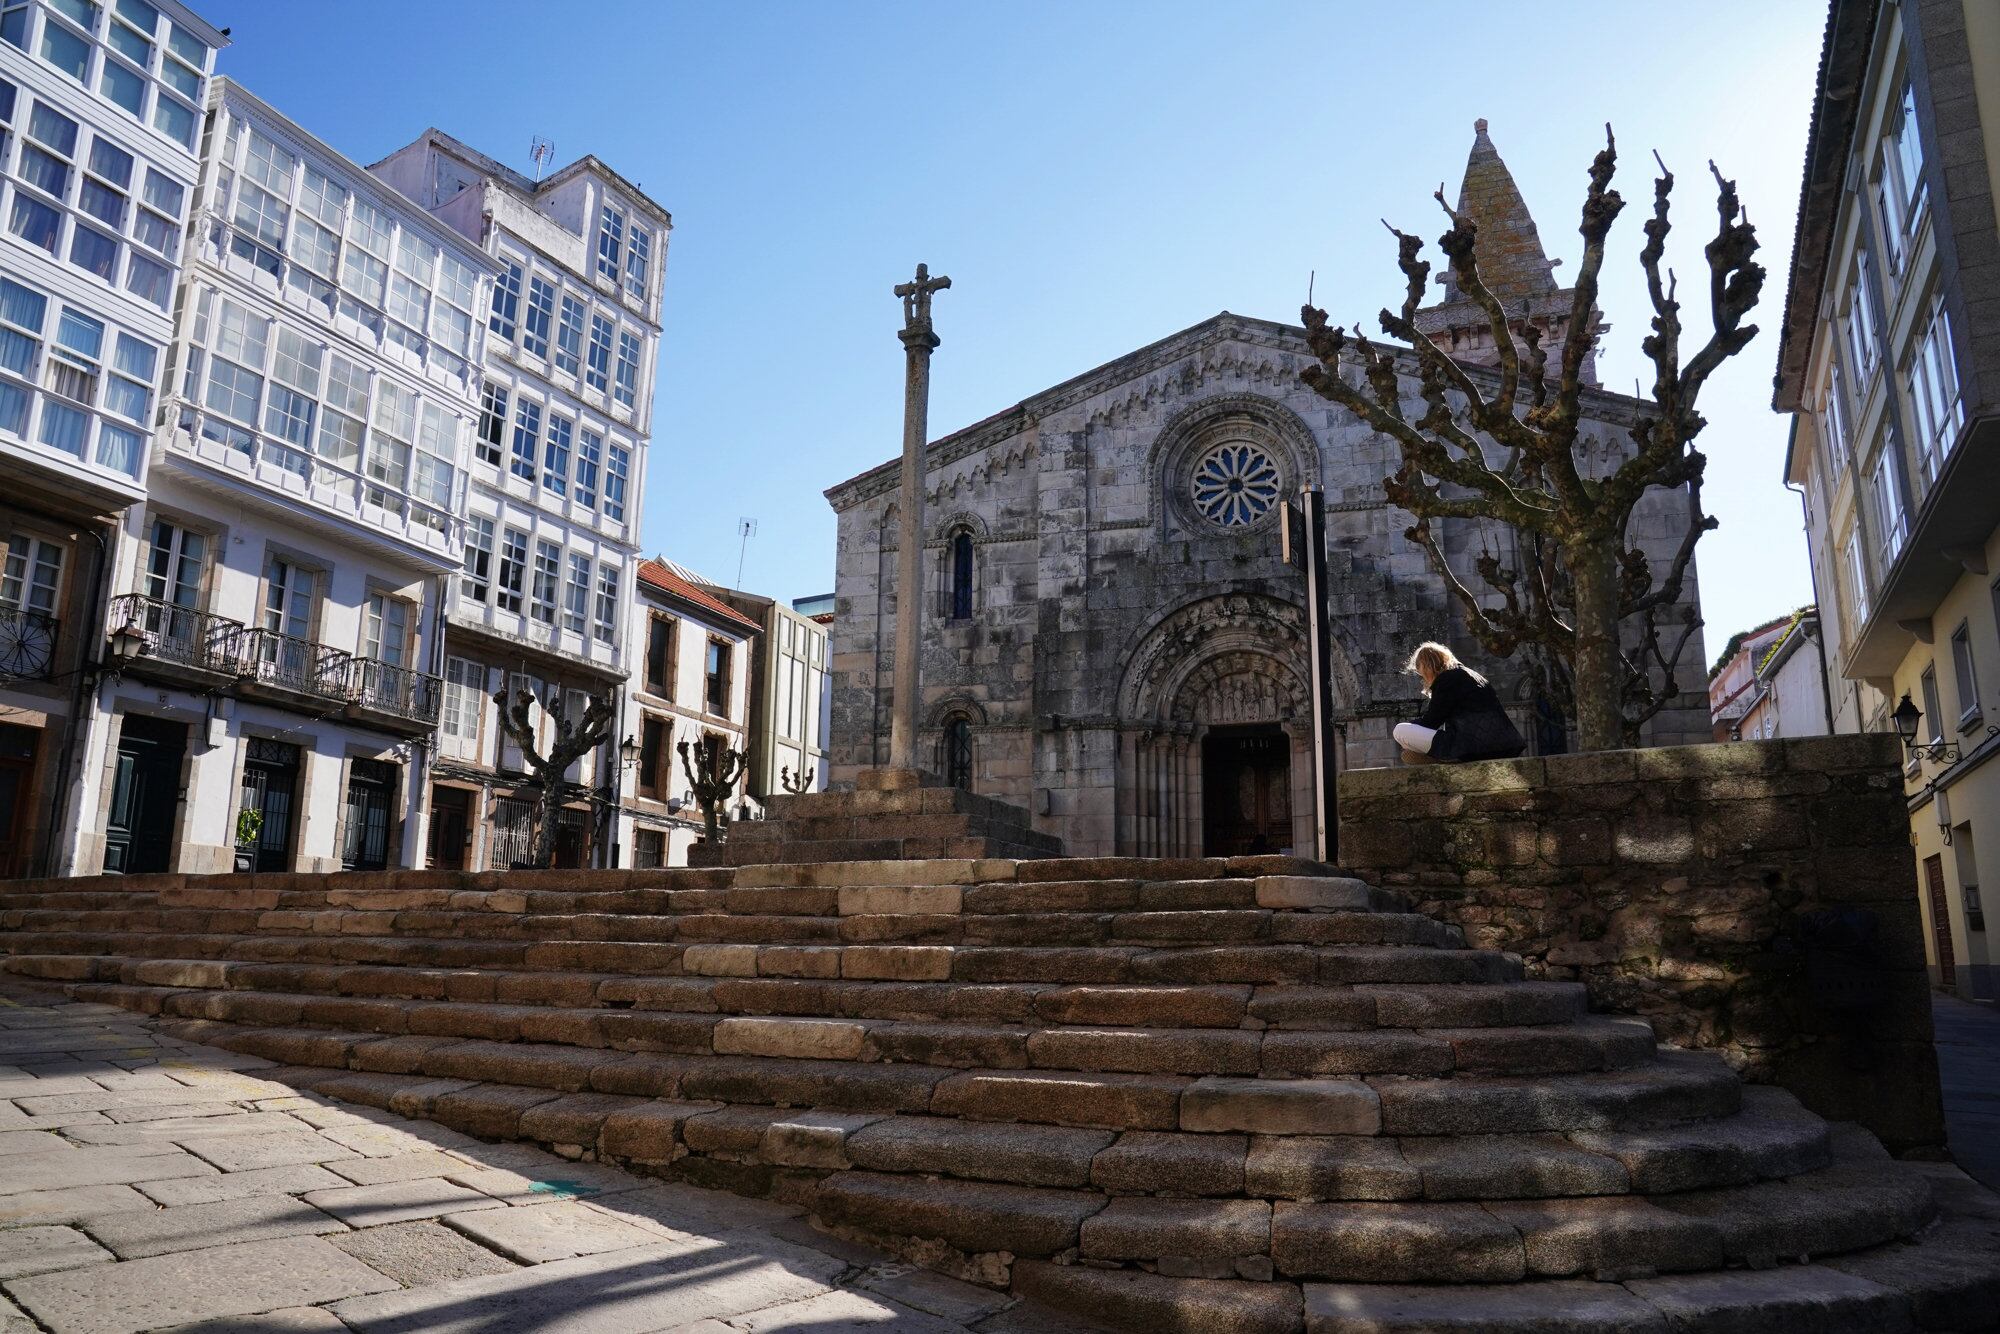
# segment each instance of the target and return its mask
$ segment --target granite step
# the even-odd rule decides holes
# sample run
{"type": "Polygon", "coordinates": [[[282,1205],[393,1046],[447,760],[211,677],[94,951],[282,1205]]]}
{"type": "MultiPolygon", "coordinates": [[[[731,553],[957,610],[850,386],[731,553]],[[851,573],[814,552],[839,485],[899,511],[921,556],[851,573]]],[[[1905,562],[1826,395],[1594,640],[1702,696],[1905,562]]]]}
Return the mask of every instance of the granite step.
{"type": "MultiPolygon", "coordinates": [[[[168,1020],[183,1036],[285,1063],[361,1068],[610,1093],[854,1111],[926,1112],[971,1120],[1222,1134],[1353,1135],[1456,1133],[1398,1129],[1384,1120],[1398,1076],[1289,1078],[1025,1069],[961,1069],[938,1065],[785,1057],[617,1050],[544,1042],[488,1040],[291,1026],[251,1027],[203,1019],[168,1020]],[[432,1063],[449,1060],[457,1074],[442,1074],[432,1063]],[[477,1077],[465,1062],[484,1062],[477,1077]]],[[[1551,1108],[1489,1112],[1482,1134],[1641,1129],[1730,1116],[1740,1110],[1740,1088],[1724,1065],[1663,1051],[1658,1059],[1633,1069],[1546,1077],[1551,1108]]],[[[1470,1075],[1426,1082],[1456,1087],[1474,1102],[1491,1077],[1470,1075]]],[[[108,988],[96,997],[116,1004],[121,998],[108,988]]]]}
{"type": "Polygon", "coordinates": [[[1469,984],[1521,981],[1520,959],[1497,951],[1404,945],[1187,944],[1174,946],[1133,943],[1065,947],[833,942],[819,945],[731,942],[632,942],[561,938],[498,941],[362,934],[241,934],[163,935],[109,932],[22,932],[0,939],[11,956],[109,956],[340,964],[357,963],[706,976],[839,976],[851,979],[984,983],[1248,985],[1469,984]]]}
{"type": "Polygon", "coordinates": [[[1586,994],[1582,984],[1526,981],[1498,984],[1312,986],[972,984],[862,981],[800,977],[635,977],[629,974],[399,966],[236,962],[215,960],[31,955],[5,960],[6,971],[54,980],[385,999],[555,1005],[574,1010],[617,1010],[907,1020],[920,1022],[1108,1026],[1127,1028],[1323,1031],[1531,1027],[1567,1024],[1584,1017],[1586,994]]]}
{"type": "MultiPolygon", "coordinates": [[[[615,1114],[632,1123],[669,1117],[670,1142],[624,1156],[665,1163],[695,1153],[768,1168],[848,1168],[1014,1185],[1091,1189],[1107,1197],[1176,1201],[1185,1214],[1234,1207],[1211,1197],[1227,1194],[1258,1201],[1265,1215],[1306,1203],[1407,1204],[1401,1217],[1428,1218],[1425,1206],[1464,1198],[1461,1165],[1476,1156],[1486,1202],[1637,1196],[1617,1162],[1557,1137],[1496,1143],[1335,1136],[1225,1135],[1031,1123],[981,1122],[884,1102],[909,1101],[910,1086],[877,1088],[868,1100],[802,1110],[721,1097],[729,1072],[705,1082],[699,1075],[657,1097],[644,1092],[659,1075],[645,1060],[596,1065],[479,1042],[428,1044],[402,1040],[319,1045],[281,1031],[184,1028],[206,1038],[233,1036],[236,1049],[286,1056],[346,1057],[352,1069],[294,1067],[293,1081],[329,1094],[432,1119],[494,1137],[526,1137],[568,1153],[581,1146],[617,1157],[615,1114]],[[812,1125],[810,1151],[798,1145],[800,1125],[812,1125]],[[498,1072],[533,1083],[481,1078],[498,1072]]],[[[1785,1211],[1785,1237],[1816,1236],[1805,1249],[1829,1248],[1851,1233],[1839,1232],[1796,1187],[1745,1196],[1728,1188],[1744,1184],[1719,1174],[1702,1187],[1651,1198],[1655,1205],[1732,1230],[1745,1254],[1760,1254],[1757,1219],[1785,1211]],[[1739,1220],[1735,1200],[1759,1202],[1754,1218],[1739,1220]]],[[[1810,1117],[1780,1097],[1707,1127],[1715,1142],[1759,1146],[1790,1132],[1790,1150],[1761,1152],[1759,1177],[1806,1177],[1831,1165],[1828,1141],[1802,1132],[1810,1117]]],[[[1689,1178],[1717,1160],[1689,1163],[1689,1178]]]]}
{"type": "MultiPolygon", "coordinates": [[[[76,998],[115,1003],[147,1013],[248,1024],[336,1028],[369,1033],[557,1043],[599,1049],[920,1064],[969,1069],[1045,1069],[1080,1072],[1317,1078],[1326,1075],[1510,1073],[1575,1073],[1634,1067],[1654,1057],[1655,1037],[1643,1021],[1592,1018],[1541,1027],[1328,1032],[1213,1028],[1187,1029],[709,1014],[445,1000],[413,1000],[140,983],[74,985],[76,998]]],[[[210,975],[216,965],[200,964],[169,970],[134,967],[133,977],[181,976],[191,981],[210,975]]]]}

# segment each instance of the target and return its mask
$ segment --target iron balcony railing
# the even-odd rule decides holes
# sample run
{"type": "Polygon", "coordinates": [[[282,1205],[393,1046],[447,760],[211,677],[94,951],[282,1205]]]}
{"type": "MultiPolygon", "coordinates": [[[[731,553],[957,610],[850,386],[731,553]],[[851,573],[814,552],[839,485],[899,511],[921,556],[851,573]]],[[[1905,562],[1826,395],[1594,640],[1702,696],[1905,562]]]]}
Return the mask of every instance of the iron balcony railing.
{"type": "Polygon", "coordinates": [[[243,675],[264,684],[328,699],[348,698],[353,658],[349,653],[300,637],[262,628],[245,630],[239,662],[243,675]]]}
{"type": "Polygon", "coordinates": [[[0,680],[45,680],[52,676],[59,623],[56,617],[25,608],[0,608],[0,680]]]}
{"type": "Polygon", "coordinates": [[[357,658],[350,661],[348,681],[351,699],[361,707],[426,725],[435,725],[439,717],[443,690],[443,678],[369,658],[357,658]]]}
{"type": "Polygon", "coordinates": [[[238,673],[240,643],[245,627],[239,622],[147,595],[127,594],[113,599],[110,631],[137,630],[142,636],[144,657],[185,667],[233,675],[238,673]]]}

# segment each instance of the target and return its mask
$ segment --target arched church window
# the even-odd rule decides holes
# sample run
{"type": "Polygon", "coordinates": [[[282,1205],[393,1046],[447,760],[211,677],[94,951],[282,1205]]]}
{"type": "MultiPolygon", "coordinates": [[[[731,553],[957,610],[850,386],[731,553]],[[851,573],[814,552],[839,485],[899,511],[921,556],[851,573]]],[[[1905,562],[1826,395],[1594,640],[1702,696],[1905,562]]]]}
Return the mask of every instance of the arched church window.
{"type": "Polygon", "coordinates": [[[948,617],[953,620],[971,619],[973,602],[973,540],[970,532],[962,530],[953,535],[950,546],[950,595],[948,617]]]}
{"type": "Polygon", "coordinates": [[[949,785],[967,791],[972,790],[972,728],[970,720],[962,715],[956,715],[947,722],[940,740],[941,768],[949,785]]]}
{"type": "Polygon", "coordinates": [[[1279,498],[1282,477],[1277,463],[1263,446],[1239,439],[1216,445],[1197,459],[1190,480],[1190,498],[1200,515],[1221,527],[1241,527],[1253,524],[1270,512],[1279,498]]]}

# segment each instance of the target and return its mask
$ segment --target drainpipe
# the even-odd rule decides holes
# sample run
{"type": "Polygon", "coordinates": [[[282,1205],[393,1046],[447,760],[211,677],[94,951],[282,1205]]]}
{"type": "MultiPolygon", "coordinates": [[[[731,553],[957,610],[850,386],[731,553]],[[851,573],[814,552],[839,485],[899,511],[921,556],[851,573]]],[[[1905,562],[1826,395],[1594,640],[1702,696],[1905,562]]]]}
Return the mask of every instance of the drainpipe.
{"type": "MultiPolygon", "coordinates": [[[[1811,558],[1811,544],[1808,540],[1808,572],[1814,598],[1816,631],[1812,636],[1817,649],[1820,665],[1819,675],[1827,736],[1834,734],[1835,725],[1824,630],[1823,608],[1817,583],[1817,570],[1811,558]]],[[[1798,495],[1801,506],[1802,521],[1810,533],[1806,494],[1803,487],[1787,481],[1784,486],[1798,495]]]]}
{"type": "Polygon", "coordinates": [[[87,647],[77,669],[71,693],[70,717],[50,801],[47,831],[40,860],[42,877],[54,876],[57,868],[57,851],[67,798],[75,784],[70,779],[80,735],[87,723],[84,713],[84,699],[95,691],[101,680],[102,629],[112,577],[112,550],[99,527],[85,529],[98,548],[98,569],[90,600],[90,613],[83,623],[84,633],[95,636],[98,642],[87,647]]]}

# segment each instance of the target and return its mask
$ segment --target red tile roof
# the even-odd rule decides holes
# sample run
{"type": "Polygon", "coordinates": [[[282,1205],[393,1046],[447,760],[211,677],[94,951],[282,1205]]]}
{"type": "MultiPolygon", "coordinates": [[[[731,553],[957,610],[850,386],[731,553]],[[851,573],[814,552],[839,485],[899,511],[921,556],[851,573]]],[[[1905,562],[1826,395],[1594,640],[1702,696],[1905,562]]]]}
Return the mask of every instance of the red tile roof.
{"type": "Polygon", "coordinates": [[[658,561],[649,559],[641,562],[637,572],[638,578],[649,586],[690,603],[722,622],[754,633],[763,629],[758,623],[745,616],[711,593],[677,574],[658,561]]]}

